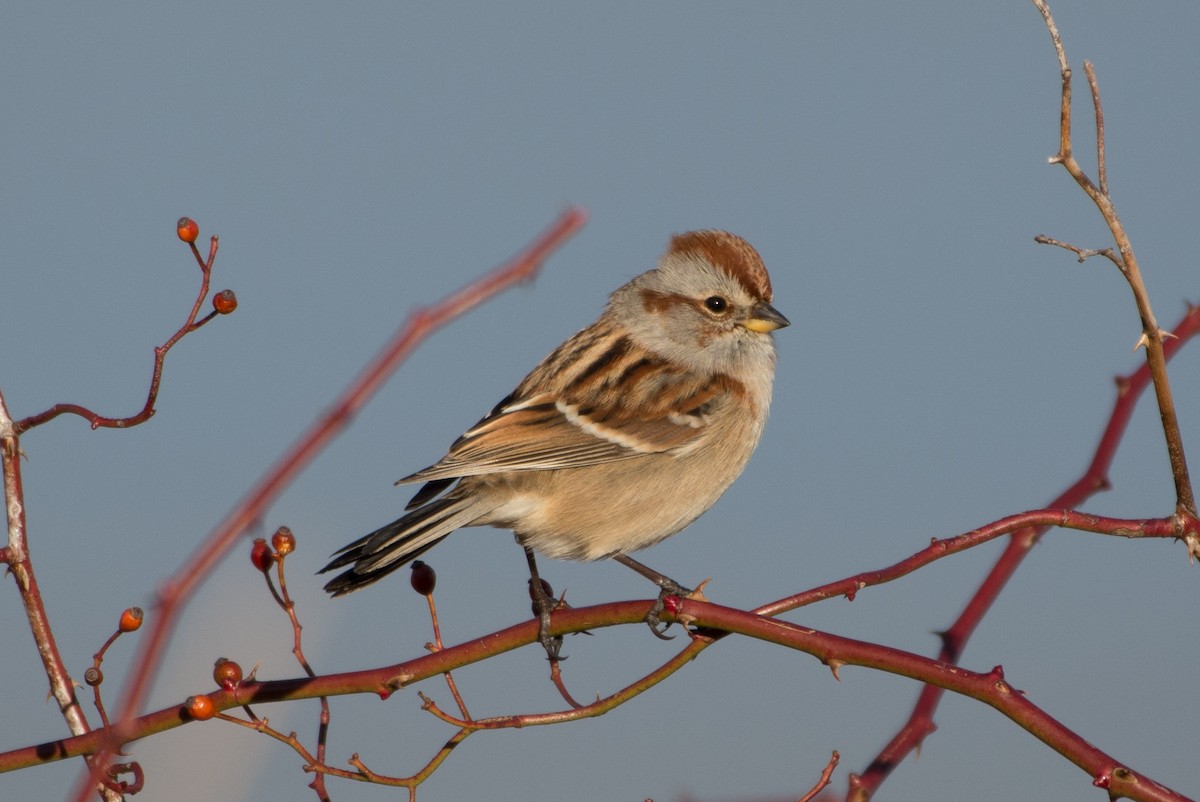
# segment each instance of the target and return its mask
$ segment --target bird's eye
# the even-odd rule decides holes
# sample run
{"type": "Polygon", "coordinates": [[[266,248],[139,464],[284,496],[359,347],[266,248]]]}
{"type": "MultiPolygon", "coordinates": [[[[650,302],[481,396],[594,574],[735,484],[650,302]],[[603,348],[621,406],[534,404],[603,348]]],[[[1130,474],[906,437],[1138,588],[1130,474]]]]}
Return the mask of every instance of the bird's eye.
{"type": "Polygon", "coordinates": [[[710,296],[704,300],[704,305],[710,312],[719,313],[726,311],[728,305],[726,299],[720,296],[710,296]]]}

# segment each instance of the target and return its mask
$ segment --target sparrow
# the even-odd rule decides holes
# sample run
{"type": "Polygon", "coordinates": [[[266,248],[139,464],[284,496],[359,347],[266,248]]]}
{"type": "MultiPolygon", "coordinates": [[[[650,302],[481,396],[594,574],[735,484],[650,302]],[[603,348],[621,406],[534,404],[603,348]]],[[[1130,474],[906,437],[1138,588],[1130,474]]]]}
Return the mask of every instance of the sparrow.
{"type": "Polygon", "coordinates": [[[557,659],[561,640],[548,634],[553,603],[544,591],[533,554],[585,562],[611,558],[639,572],[660,586],[659,599],[646,619],[657,636],[663,598],[691,591],[629,556],[682,530],[712,506],[741,473],[760,440],[768,417],[776,359],[772,332],[790,323],[773,305],[770,278],[758,252],[742,238],[725,231],[703,230],[674,235],[657,265],[614,291],[600,317],[550,353],[490,412],[458,438],[439,462],[398,480],[397,484],[423,483],[401,517],[340,549],[321,573],[345,568],[324,586],[336,597],[369,585],[414,560],[457,529],[471,525],[510,529],[526,553],[540,625],[540,639],[551,659],[557,659]]]}

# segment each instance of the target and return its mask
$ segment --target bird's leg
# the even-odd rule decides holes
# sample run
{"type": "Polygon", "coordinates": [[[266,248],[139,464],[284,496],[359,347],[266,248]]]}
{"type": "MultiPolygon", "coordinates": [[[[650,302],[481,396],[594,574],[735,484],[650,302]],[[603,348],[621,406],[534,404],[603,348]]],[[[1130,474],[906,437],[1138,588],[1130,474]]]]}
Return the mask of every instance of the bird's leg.
{"type": "Polygon", "coordinates": [[[664,634],[670,625],[670,621],[661,627],[660,615],[664,610],[666,597],[671,596],[687,597],[692,594],[692,590],[681,585],[674,580],[661,573],[626,555],[617,555],[612,558],[621,564],[630,568],[656,584],[660,589],[659,596],[644,619],[656,637],[667,641],[674,637],[664,634]]]}
{"type": "Polygon", "coordinates": [[[556,602],[547,592],[545,582],[540,578],[533,550],[523,546],[530,572],[529,588],[535,611],[539,621],[539,640],[546,651],[549,660],[554,661],[565,660],[566,656],[560,656],[560,652],[563,642],[563,636],[551,636],[549,632],[551,621],[551,613],[556,606],[556,602]]]}

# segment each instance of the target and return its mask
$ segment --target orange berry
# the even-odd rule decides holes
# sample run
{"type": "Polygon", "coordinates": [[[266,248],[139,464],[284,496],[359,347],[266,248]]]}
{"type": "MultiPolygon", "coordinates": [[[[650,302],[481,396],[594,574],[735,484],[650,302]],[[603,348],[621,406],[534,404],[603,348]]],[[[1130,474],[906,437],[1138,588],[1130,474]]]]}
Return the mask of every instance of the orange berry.
{"type": "Polygon", "coordinates": [[[215,662],[213,673],[214,679],[219,686],[226,690],[230,690],[238,686],[241,682],[243,678],[243,673],[239,664],[226,658],[222,657],[215,662]]]}
{"type": "Polygon", "coordinates": [[[436,573],[432,567],[420,560],[416,560],[411,565],[411,569],[410,582],[413,589],[419,594],[428,596],[433,593],[436,583],[436,573]]]}
{"type": "Polygon", "coordinates": [[[266,542],[264,538],[257,538],[253,542],[250,558],[253,565],[264,573],[269,571],[275,560],[275,556],[266,542]]]}
{"type": "Polygon", "coordinates": [[[215,294],[212,298],[212,306],[219,314],[226,315],[232,313],[237,307],[237,299],[235,294],[231,289],[226,289],[215,294]]]}
{"type": "Polygon", "coordinates": [[[199,232],[198,224],[190,218],[186,217],[181,217],[177,222],[177,235],[181,241],[191,244],[196,242],[199,232]]]}
{"type": "Polygon", "coordinates": [[[296,538],[289,528],[285,526],[281,526],[273,535],[271,541],[271,545],[281,557],[291,553],[295,550],[296,542],[296,538]]]}
{"type": "Polygon", "coordinates": [[[140,628],[142,624],[144,615],[143,610],[139,607],[132,607],[125,610],[122,614],[119,620],[119,628],[121,632],[133,632],[140,628]]]}
{"type": "Polygon", "coordinates": [[[211,719],[217,712],[214,704],[209,696],[202,694],[188,697],[184,706],[187,713],[192,719],[201,721],[211,719]]]}

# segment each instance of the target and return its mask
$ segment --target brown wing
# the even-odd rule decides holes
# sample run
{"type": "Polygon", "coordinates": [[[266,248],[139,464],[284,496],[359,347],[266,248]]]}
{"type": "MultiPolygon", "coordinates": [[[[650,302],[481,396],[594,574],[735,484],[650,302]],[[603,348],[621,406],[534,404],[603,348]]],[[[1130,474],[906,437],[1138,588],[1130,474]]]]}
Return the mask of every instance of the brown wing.
{"type": "Polygon", "coordinates": [[[542,470],[590,466],[650,454],[689,449],[705,435],[710,409],[745,390],[726,376],[704,376],[683,370],[633,347],[625,340],[585,339],[586,330],[554,353],[505,401],[457,440],[439,463],[402,479],[399,483],[444,480],[466,476],[517,470],[542,470]],[[555,391],[524,395],[531,387],[546,387],[548,375],[561,378],[555,391]]]}

